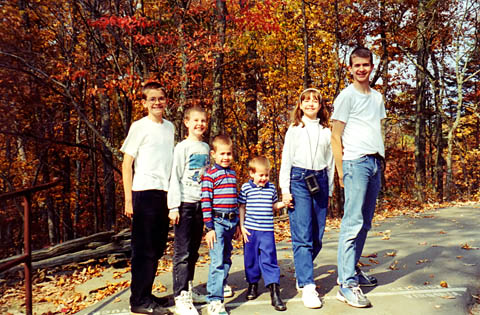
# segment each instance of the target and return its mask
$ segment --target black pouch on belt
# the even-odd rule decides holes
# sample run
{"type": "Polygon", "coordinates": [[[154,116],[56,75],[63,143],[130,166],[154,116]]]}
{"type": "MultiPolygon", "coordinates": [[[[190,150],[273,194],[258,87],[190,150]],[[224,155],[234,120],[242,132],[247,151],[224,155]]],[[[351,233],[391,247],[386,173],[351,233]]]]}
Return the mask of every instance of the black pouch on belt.
{"type": "Polygon", "coordinates": [[[305,177],[305,182],[307,187],[309,191],[312,195],[315,194],[320,191],[320,187],[315,176],[315,174],[310,174],[305,177]]]}

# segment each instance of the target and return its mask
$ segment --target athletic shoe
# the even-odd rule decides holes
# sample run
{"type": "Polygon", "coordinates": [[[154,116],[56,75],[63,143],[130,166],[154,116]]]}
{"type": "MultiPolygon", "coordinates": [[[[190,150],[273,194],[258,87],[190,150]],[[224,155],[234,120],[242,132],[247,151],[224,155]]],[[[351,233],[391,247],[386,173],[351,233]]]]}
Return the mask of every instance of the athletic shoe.
{"type": "Polygon", "coordinates": [[[360,286],[371,287],[376,286],[378,283],[378,281],[376,277],[368,275],[368,274],[363,271],[357,266],[356,269],[356,275],[358,278],[359,284],[360,286]]]}
{"type": "MultiPolygon", "coordinates": [[[[363,271],[358,267],[356,267],[356,275],[358,278],[358,283],[360,286],[371,287],[376,286],[378,283],[378,281],[376,277],[368,275],[368,274],[363,271]]],[[[337,279],[337,284],[340,285],[340,282],[338,278],[337,279]]]]}
{"type": "Polygon", "coordinates": [[[305,307],[314,309],[315,308],[320,308],[322,305],[318,292],[317,293],[315,284],[308,284],[303,287],[302,292],[302,300],[304,304],[305,307]]]}
{"type": "Polygon", "coordinates": [[[191,294],[193,303],[198,304],[203,304],[207,302],[206,297],[206,296],[199,292],[195,289],[194,290],[192,281],[189,281],[189,291],[191,294]]]}
{"type": "Polygon", "coordinates": [[[221,300],[216,300],[210,302],[207,309],[208,313],[208,315],[228,315],[228,313],[225,309],[224,305],[221,300]]]}
{"type": "Polygon", "coordinates": [[[169,299],[166,297],[158,297],[152,294],[151,295],[151,299],[157,304],[162,307],[168,307],[169,303],[169,299]]]}
{"type": "Polygon", "coordinates": [[[154,302],[149,302],[151,303],[137,306],[130,306],[130,310],[132,314],[142,314],[157,315],[164,314],[165,311],[166,310],[154,302]]]}
{"type": "Polygon", "coordinates": [[[192,297],[189,291],[181,291],[181,293],[179,296],[175,297],[175,313],[178,315],[198,315],[198,311],[196,309],[193,305],[192,301],[192,297]]]}
{"type": "Polygon", "coordinates": [[[233,290],[228,284],[225,284],[223,290],[224,288],[224,298],[228,298],[233,296],[234,295],[233,290]]]}
{"type": "Polygon", "coordinates": [[[364,294],[359,286],[345,286],[341,285],[337,293],[336,298],[341,301],[351,306],[361,308],[372,306],[370,302],[364,294]]]}

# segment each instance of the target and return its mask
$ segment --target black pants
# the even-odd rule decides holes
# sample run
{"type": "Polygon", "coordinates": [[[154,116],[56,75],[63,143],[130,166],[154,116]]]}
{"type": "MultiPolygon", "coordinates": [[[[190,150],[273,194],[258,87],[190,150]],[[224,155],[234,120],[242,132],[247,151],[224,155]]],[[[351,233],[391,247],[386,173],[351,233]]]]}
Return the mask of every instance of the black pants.
{"type": "Polygon", "coordinates": [[[133,206],[133,212],[131,242],[132,251],[131,268],[131,289],[130,306],[136,306],[143,305],[152,301],[152,288],[158,265],[158,261],[161,257],[166,247],[168,233],[169,223],[166,192],[158,190],[149,190],[145,191],[136,191],[132,192],[133,206]]]}
{"type": "Polygon", "coordinates": [[[175,233],[174,244],[173,271],[173,288],[175,297],[180,295],[181,291],[188,291],[188,282],[193,280],[195,265],[199,257],[198,251],[200,246],[203,233],[203,216],[201,208],[201,202],[195,203],[182,203],[179,209],[179,213],[180,217],[179,222],[174,228],[175,233]]]}

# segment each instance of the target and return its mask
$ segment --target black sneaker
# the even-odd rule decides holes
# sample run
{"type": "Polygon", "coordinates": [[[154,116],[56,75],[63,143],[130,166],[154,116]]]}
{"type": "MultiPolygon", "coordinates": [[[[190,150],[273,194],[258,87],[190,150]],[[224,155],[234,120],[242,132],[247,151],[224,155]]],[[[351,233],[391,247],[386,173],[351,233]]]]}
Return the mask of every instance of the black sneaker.
{"type": "Polygon", "coordinates": [[[165,309],[161,307],[161,306],[154,302],[151,302],[151,303],[138,306],[130,306],[130,310],[132,314],[145,314],[160,315],[165,313],[165,309]]]}
{"type": "Polygon", "coordinates": [[[358,277],[358,281],[360,286],[368,287],[372,287],[377,285],[378,283],[377,278],[369,275],[363,271],[357,266],[355,269],[356,269],[356,276],[358,277]]]}
{"type": "Polygon", "coordinates": [[[154,302],[160,306],[164,307],[168,307],[169,305],[169,299],[165,297],[158,297],[154,295],[151,295],[151,298],[153,301],[154,302]]]}

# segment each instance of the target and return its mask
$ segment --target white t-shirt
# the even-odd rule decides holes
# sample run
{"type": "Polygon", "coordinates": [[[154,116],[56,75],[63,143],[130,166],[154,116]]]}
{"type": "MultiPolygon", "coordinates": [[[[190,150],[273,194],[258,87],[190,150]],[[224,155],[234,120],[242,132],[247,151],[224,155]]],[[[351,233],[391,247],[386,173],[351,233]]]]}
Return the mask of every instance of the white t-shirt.
{"type": "Polygon", "coordinates": [[[340,93],[334,102],[334,111],[331,119],[340,121],[345,123],[342,139],[342,144],[344,148],[343,156],[343,160],[353,160],[368,154],[373,154],[378,153],[384,157],[385,155],[384,143],[382,138],[381,125],[381,120],[386,118],[386,114],[382,94],[370,88],[370,94],[364,94],[360,92],[351,84],[340,93]]]}
{"type": "Polygon", "coordinates": [[[164,119],[162,123],[157,123],[146,117],[144,117],[132,123],[127,136],[120,150],[124,153],[131,155],[134,159],[134,173],[132,191],[153,190],[151,189],[168,191],[169,181],[172,166],[174,142],[174,126],[171,122],[164,119]]]}
{"type": "Polygon", "coordinates": [[[330,143],[331,135],[330,129],[326,128],[319,124],[319,119],[311,120],[303,116],[302,121],[306,124],[303,128],[301,124],[296,126],[290,125],[285,136],[285,140],[282,153],[281,167],[279,177],[279,184],[283,195],[290,192],[290,174],[292,166],[298,167],[311,170],[320,170],[327,168],[328,179],[329,183],[329,196],[333,191],[334,167],[334,161],[330,143]]]}
{"type": "Polygon", "coordinates": [[[202,177],[209,164],[209,157],[210,149],[208,143],[186,139],[176,145],[174,151],[174,158],[167,200],[169,209],[177,209],[181,202],[197,202],[201,200],[201,183],[202,177]]]}

